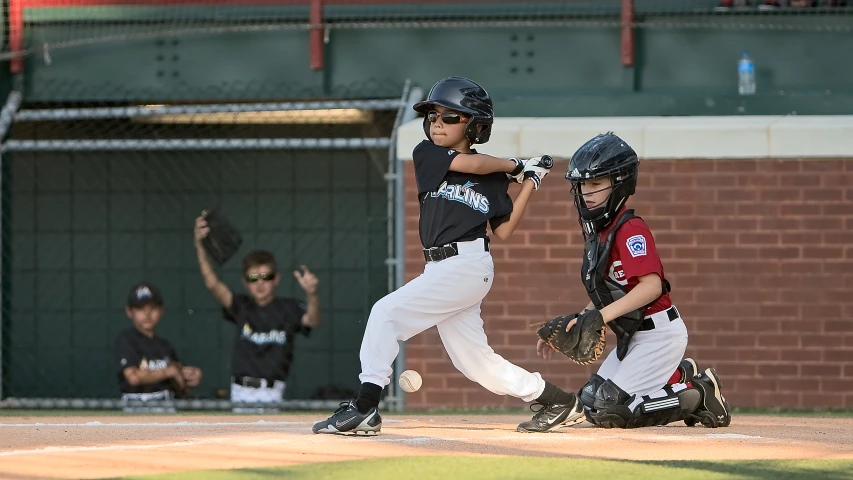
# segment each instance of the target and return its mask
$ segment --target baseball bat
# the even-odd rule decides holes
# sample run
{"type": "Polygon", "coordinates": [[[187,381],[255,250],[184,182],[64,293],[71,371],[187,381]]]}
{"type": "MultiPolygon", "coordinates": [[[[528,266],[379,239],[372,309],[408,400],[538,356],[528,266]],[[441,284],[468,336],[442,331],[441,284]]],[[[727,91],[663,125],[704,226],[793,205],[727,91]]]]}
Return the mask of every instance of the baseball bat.
{"type": "Polygon", "coordinates": [[[550,169],[553,165],[553,161],[551,157],[548,155],[543,155],[541,158],[540,162],[539,162],[542,167],[550,169]]]}

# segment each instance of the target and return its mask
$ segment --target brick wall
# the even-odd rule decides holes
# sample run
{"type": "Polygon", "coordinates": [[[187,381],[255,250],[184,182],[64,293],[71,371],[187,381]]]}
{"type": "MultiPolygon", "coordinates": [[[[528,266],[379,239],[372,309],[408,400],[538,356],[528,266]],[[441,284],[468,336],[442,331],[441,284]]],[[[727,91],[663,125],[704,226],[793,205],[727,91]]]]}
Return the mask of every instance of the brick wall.
{"type": "MultiPolygon", "coordinates": [[[[641,163],[638,192],[628,204],[649,223],[673,288],[672,297],[686,321],[690,337],[687,353],[704,366],[716,366],[724,385],[724,393],[732,406],[853,408],[853,160],[798,160],[710,160],[646,161],[641,163]]],[[[587,302],[579,277],[582,239],[568,191],[564,164],[558,164],[535,195],[518,230],[509,241],[492,240],[497,278],[482,307],[486,333],[495,351],[526,369],[541,372],[547,380],[572,391],[580,388],[599,365],[580,367],[562,357],[544,361],[535,357],[535,330],[527,325],[581,309],[587,302]]],[[[449,360],[434,328],[406,342],[406,366],[423,374],[423,389],[407,397],[407,408],[522,406],[521,400],[494,395],[458,373],[449,360]]],[[[408,281],[422,272],[423,262],[417,231],[418,209],[411,162],[407,163],[406,216],[406,273],[408,281]]],[[[616,342],[609,333],[609,348],[616,342]]]]}

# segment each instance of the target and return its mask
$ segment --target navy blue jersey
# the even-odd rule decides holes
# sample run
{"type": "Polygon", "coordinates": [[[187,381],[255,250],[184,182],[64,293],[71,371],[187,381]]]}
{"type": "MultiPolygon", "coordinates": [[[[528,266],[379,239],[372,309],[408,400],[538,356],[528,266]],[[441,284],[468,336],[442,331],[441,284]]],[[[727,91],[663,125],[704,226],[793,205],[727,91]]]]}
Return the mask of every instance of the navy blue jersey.
{"type": "Polygon", "coordinates": [[[243,376],[286,381],[293,358],[295,333],[309,334],[311,329],[302,325],[301,320],[307,309],[304,303],[295,299],[275,297],[268,305],[258,306],[248,295],[234,294],[231,306],[223,311],[225,320],[234,323],[238,328],[234,343],[232,358],[232,376],[237,377],[243,376]]]}
{"type": "Polygon", "coordinates": [[[123,373],[124,369],[130,367],[136,367],[141,370],[165,370],[171,362],[180,362],[173,346],[165,339],[156,335],[149,337],[141,333],[135,328],[131,327],[122,331],[116,338],[114,344],[114,354],[117,376],[122,393],[149,393],[167,390],[174,390],[170,379],[165,379],[158,383],[133,386],[128,383],[123,373]]]}
{"type": "Polygon", "coordinates": [[[509,179],[506,173],[501,172],[484,175],[462,173],[449,170],[450,164],[460,152],[436,145],[424,139],[413,151],[413,160],[420,204],[419,228],[421,241],[424,249],[459,241],[467,241],[487,237],[486,228],[487,221],[493,230],[508,220],[513,208],[512,200],[508,194],[509,179]]]}

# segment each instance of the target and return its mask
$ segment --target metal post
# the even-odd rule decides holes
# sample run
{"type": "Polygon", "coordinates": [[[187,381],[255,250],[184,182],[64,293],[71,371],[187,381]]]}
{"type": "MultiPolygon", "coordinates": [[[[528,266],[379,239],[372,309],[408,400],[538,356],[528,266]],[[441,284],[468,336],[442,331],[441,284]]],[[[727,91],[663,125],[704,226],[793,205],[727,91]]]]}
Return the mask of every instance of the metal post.
{"type": "MultiPolygon", "coordinates": [[[[404,85],[391,133],[388,149],[388,158],[385,178],[386,182],[386,248],[387,288],[390,292],[396,290],[395,266],[399,261],[398,254],[395,250],[395,230],[396,212],[395,205],[400,201],[396,196],[396,185],[399,174],[396,167],[396,148],[395,143],[396,133],[401,121],[405,104],[405,99],[409,96],[410,80],[407,79],[404,85]]],[[[396,382],[393,378],[388,387],[389,391],[387,397],[390,408],[395,411],[402,410],[402,398],[396,382]]],[[[400,356],[398,355],[393,370],[395,376],[400,373],[397,367],[400,356]]],[[[399,353],[402,354],[402,347],[399,353]]]]}
{"type": "Polygon", "coordinates": [[[138,117],[143,118],[170,115],[194,115],[207,114],[318,110],[344,109],[381,110],[394,110],[400,107],[400,99],[369,99],[361,100],[310,101],[294,102],[276,102],[220,104],[170,105],[148,105],[121,107],[39,109],[23,110],[15,115],[15,121],[61,121],[87,119],[109,119],[138,117]]]}
{"type": "MultiPolygon", "coordinates": [[[[3,360],[5,339],[3,326],[5,319],[5,313],[3,309],[3,286],[4,280],[3,273],[4,263],[3,254],[4,250],[2,230],[2,220],[0,220],[0,401],[4,396],[4,365],[3,360]]],[[[22,94],[17,91],[12,91],[8,96],[5,104],[0,112],[0,141],[5,137],[14,120],[15,112],[20,108],[22,101],[22,94]]],[[[2,176],[3,166],[3,156],[0,152],[0,215],[3,211],[5,190],[3,187],[3,180],[2,176]]]]}
{"type": "Polygon", "coordinates": [[[231,149],[235,150],[270,149],[358,149],[387,148],[392,143],[390,138],[378,137],[374,138],[251,138],[229,139],[144,139],[88,140],[8,140],[3,145],[3,151],[85,151],[160,150],[180,151],[187,150],[216,150],[231,149]]]}
{"type": "MultiPolygon", "coordinates": [[[[403,164],[399,159],[396,148],[397,131],[400,125],[412,120],[417,115],[411,107],[422,99],[424,94],[423,89],[415,88],[408,92],[404,92],[404,101],[395,123],[391,138],[391,146],[389,150],[389,170],[394,169],[393,184],[389,184],[389,196],[394,198],[393,205],[389,205],[393,212],[393,224],[389,221],[389,233],[394,245],[389,244],[389,251],[394,253],[392,265],[393,275],[389,270],[389,278],[393,278],[393,284],[388,285],[391,290],[396,290],[404,285],[405,275],[405,203],[404,186],[405,174],[403,164]]],[[[399,352],[395,360],[394,370],[398,375],[405,370],[405,342],[398,342],[399,352]]],[[[405,408],[405,395],[399,391],[394,400],[396,410],[402,412],[405,408]]],[[[397,390],[396,380],[390,384],[397,390]]]]}

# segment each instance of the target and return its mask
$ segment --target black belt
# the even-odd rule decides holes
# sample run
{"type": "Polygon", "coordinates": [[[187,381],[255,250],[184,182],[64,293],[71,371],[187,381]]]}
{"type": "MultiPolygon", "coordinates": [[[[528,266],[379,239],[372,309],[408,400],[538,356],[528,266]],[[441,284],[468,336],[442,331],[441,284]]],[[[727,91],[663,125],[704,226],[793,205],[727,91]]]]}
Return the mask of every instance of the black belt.
{"type": "Polygon", "coordinates": [[[264,388],[262,382],[264,379],[266,382],[266,388],[272,388],[274,385],[274,383],[279,380],[268,378],[258,378],[242,376],[234,377],[233,383],[239,385],[250,388],[264,388]]]}
{"type": "MultiPolygon", "coordinates": [[[[655,324],[652,318],[646,317],[643,321],[638,331],[646,331],[655,329],[655,324]]],[[[674,305],[666,311],[670,322],[680,318],[679,313],[674,305]]]]}
{"type": "MultiPolygon", "coordinates": [[[[424,257],[426,262],[436,262],[458,255],[457,241],[449,244],[437,247],[432,247],[427,249],[423,249],[424,257]]],[[[485,248],[484,251],[486,252],[490,251],[489,242],[489,238],[485,236],[484,241],[485,248]]]]}

